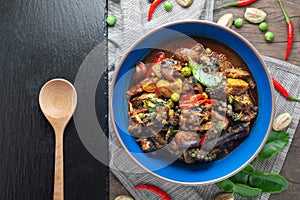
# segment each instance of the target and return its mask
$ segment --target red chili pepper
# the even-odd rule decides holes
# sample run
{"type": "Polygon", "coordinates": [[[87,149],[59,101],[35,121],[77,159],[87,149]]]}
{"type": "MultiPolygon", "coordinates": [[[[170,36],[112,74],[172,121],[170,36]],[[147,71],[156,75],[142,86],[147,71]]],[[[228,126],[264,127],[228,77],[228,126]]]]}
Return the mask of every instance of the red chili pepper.
{"type": "Polygon", "coordinates": [[[148,13],[148,21],[150,21],[155,10],[158,5],[164,1],[165,0],[155,0],[151,3],[148,13]]]}
{"type": "Polygon", "coordinates": [[[281,0],[278,0],[279,4],[285,18],[286,22],[286,24],[288,32],[288,38],[286,50],[285,60],[288,60],[289,55],[291,51],[293,42],[294,33],[294,29],[292,21],[290,19],[285,11],[285,10],[282,4],[281,0]]]}
{"type": "Polygon", "coordinates": [[[203,94],[188,94],[186,95],[185,95],[181,97],[183,101],[184,100],[191,100],[195,99],[199,100],[205,98],[205,95],[203,94]]]}
{"type": "Polygon", "coordinates": [[[187,109],[192,108],[199,105],[199,100],[205,98],[205,95],[201,94],[189,94],[182,96],[182,100],[180,101],[179,106],[180,108],[184,108],[187,109]]]}
{"type": "Polygon", "coordinates": [[[203,145],[203,144],[205,141],[207,137],[206,135],[203,135],[201,138],[199,145],[203,145]]]}
{"type": "Polygon", "coordinates": [[[192,101],[188,101],[190,102],[186,101],[180,102],[179,107],[183,109],[190,109],[194,107],[199,106],[206,103],[211,104],[213,104],[217,102],[216,100],[210,99],[202,99],[204,100],[192,101]]]}
{"type": "Polygon", "coordinates": [[[165,60],[165,53],[163,52],[159,52],[157,56],[152,64],[148,70],[146,74],[146,78],[150,77],[152,73],[153,69],[153,66],[159,62],[161,62],[164,58],[165,60]]]}
{"type": "Polygon", "coordinates": [[[137,190],[145,189],[151,191],[155,193],[163,200],[171,200],[171,197],[165,192],[159,188],[155,186],[151,185],[143,184],[144,185],[135,186],[134,188],[137,190]]]}
{"type": "Polygon", "coordinates": [[[272,77],[272,81],[275,88],[277,90],[287,99],[295,101],[300,101],[300,99],[293,96],[289,94],[289,92],[277,81],[273,78],[272,77]]]}
{"type": "Polygon", "coordinates": [[[217,8],[217,9],[231,7],[243,7],[253,3],[257,1],[258,0],[237,0],[239,1],[235,1],[224,5],[217,8]]]}
{"type": "Polygon", "coordinates": [[[157,87],[155,85],[154,90],[157,95],[161,94],[160,93],[157,87]]]}

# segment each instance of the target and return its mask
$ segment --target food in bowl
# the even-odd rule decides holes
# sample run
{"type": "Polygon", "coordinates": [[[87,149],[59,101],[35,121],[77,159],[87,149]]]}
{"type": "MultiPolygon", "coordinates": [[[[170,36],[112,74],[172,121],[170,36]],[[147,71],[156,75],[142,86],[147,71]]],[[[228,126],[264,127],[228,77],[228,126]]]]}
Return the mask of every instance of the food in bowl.
{"type": "Polygon", "coordinates": [[[142,60],[137,62],[135,74],[131,77],[130,86],[125,96],[128,102],[128,110],[129,122],[128,131],[136,140],[143,152],[155,155],[158,150],[164,149],[168,156],[176,157],[178,161],[188,163],[201,162],[211,162],[225,157],[243,142],[248,136],[258,113],[256,84],[247,66],[235,52],[221,43],[208,38],[194,38],[195,44],[185,43],[184,39],[179,38],[163,45],[166,50],[154,49],[142,60]]]}

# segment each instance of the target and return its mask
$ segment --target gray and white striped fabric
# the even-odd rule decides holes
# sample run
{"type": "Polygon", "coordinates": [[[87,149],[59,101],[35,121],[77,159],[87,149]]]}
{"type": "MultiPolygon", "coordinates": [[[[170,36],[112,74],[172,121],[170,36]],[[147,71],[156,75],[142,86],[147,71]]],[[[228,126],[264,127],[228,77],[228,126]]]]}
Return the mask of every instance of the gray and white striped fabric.
{"type": "MultiPolygon", "coordinates": [[[[149,5],[146,0],[108,0],[108,14],[116,15],[117,21],[115,26],[108,29],[109,83],[114,75],[114,70],[125,51],[140,37],[153,28],[168,22],[184,19],[203,19],[213,21],[213,12],[214,0],[195,0],[189,9],[189,12],[177,5],[174,0],[174,9],[171,15],[163,10],[163,5],[159,5],[150,22],[147,22],[147,14],[149,5]]],[[[148,173],[141,168],[127,155],[118,142],[110,122],[109,132],[110,140],[110,168],[113,173],[122,183],[135,199],[148,200],[160,199],[155,195],[146,191],[134,191],[134,186],[144,183],[156,185],[166,191],[175,200],[212,200],[217,193],[221,191],[215,185],[197,186],[184,186],[171,183],[159,179],[148,173]]],[[[291,87],[300,80],[300,67],[268,57],[263,57],[272,76],[281,82],[292,94],[300,94],[300,87],[291,87]],[[287,75],[290,79],[286,79],[287,75]]],[[[294,118],[292,123],[287,131],[293,137],[299,121],[300,113],[300,104],[293,102],[284,100],[276,91],[275,96],[275,115],[282,112],[289,112],[294,118]]],[[[290,143],[281,153],[271,159],[265,160],[255,159],[254,166],[258,169],[267,172],[279,173],[283,164],[289,148],[290,143]]],[[[267,200],[269,197],[268,193],[254,199],[259,200],[267,200]]],[[[243,199],[239,197],[235,199],[243,199]]]]}

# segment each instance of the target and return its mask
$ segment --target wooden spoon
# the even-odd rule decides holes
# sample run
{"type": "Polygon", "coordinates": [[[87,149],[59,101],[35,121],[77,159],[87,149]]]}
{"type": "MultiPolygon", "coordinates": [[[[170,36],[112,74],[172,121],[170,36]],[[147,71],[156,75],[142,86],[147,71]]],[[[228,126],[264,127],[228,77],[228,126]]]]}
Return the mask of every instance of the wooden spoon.
{"type": "Polygon", "coordinates": [[[73,114],[75,110],[77,102],[77,95],[76,91],[74,87],[71,83],[66,80],[62,79],[54,79],[47,82],[41,89],[39,96],[39,103],[41,110],[52,126],[54,130],[55,134],[55,143],[56,141],[55,150],[55,170],[54,185],[54,189],[53,200],[64,200],[64,179],[63,156],[63,140],[64,130],[66,126],[73,114]]]}

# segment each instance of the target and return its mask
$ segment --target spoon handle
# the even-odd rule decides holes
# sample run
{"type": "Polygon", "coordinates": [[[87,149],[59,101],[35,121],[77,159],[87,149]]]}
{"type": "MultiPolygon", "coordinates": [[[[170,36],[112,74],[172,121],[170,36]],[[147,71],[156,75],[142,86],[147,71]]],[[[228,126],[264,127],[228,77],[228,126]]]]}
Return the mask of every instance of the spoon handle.
{"type": "Polygon", "coordinates": [[[53,200],[63,200],[64,198],[64,172],[63,153],[63,130],[55,130],[55,162],[54,187],[53,200]]]}

